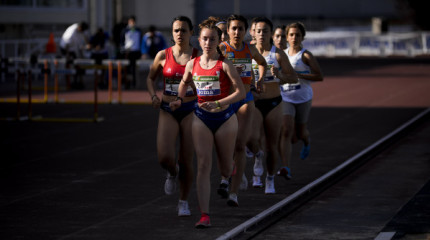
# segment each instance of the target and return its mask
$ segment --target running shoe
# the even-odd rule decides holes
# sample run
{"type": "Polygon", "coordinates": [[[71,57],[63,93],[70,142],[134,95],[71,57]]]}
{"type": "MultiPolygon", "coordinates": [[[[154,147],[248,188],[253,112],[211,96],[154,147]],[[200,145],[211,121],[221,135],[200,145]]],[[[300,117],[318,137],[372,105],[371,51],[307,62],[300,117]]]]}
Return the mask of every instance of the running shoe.
{"type": "Polygon", "coordinates": [[[264,153],[261,149],[256,155],[255,157],[255,161],[253,169],[255,177],[256,176],[262,176],[264,171],[263,163],[264,153]]]}
{"type": "Polygon", "coordinates": [[[245,145],[245,149],[246,157],[249,158],[253,158],[254,156],[253,152],[247,147],[245,145]]]}
{"type": "Polygon", "coordinates": [[[207,228],[211,226],[210,219],[209,215],[205,214],[202,214],[201,218],[195,225],[195,227],[200,229],[207,228]]]}
{"type": "Polygon", "coordinates": [[[284,179],[290,180],[292,177],[290,168],[289,168],[285,166],[286,167],[283,167],[279,170],[277,174],[278,176],[282,176],[286,178],[284,179]]]}
{"type": "Polygon", "coordinates": [[[189,207],[188,202],[183,200],[179,200],[177,208],[178,212],[178,216],[180,217],[187,216],[191,216],[191,213],[189,207]]]}
{"type": "MultiPolygon", "coordinates": [[[[177,182],[176,184],[178,174],[176,174],[176,176],[171,176],[169,172],[168,171],[164,187],[165,193],[167,195],[171,195],[176,192],[176,188],[177,182]]],[[[178,173],[178,171],[176,172],[178,173]]]]}
{"type": "Polygon", "coordinates": [[[300,157],[303,161],[304,160],[309,156],[310,150],[310,143],[307,145],[303,145],[300,155],[300,157]]]}
{"type": "Polygon", "coordinates": [[[274,183],[274,177],[272,176],[268,176],[266,177],[265,186],[265,194],[274,194],[276,193],[274,183]]]}
{"type": "Polygon", "coordinates": [[[229,196],[229,198],[227,202],[227,205],[234,207],[238,207],[239,206],[238,201],[237,194],[233,193],[230,193],[229,196]]]}
{"type": "Polygon", "coordinates": [[[245,191],[243,190],[247,190],[248,186],[248,181],[244,172],[242,178],[239,188],[239,189],[245,191]]]}
{"type": "Polygon", "coordinates": [[[262,188],[263,186],[263,182],[262,184],[261,177],[259,176],[253,176],[253,187],[256,188],[262,188]]]}
{"type": "Polygon", "coordinates": [[[217,193],[223,198],[225,199],[228,198],[229,194],[229,182],[226,180],[222,180],[220,185],[218,189],[217,188],[217,193]]]}

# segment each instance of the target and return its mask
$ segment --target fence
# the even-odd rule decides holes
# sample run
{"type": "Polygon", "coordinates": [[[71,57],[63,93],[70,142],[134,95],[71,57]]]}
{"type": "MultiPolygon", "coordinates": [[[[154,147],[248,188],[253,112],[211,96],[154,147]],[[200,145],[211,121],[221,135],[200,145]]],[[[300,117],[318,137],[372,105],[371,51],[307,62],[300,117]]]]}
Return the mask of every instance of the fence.
{"type": "Polygon", "coordinates": [[[351,56],[355,57],[360,56],[379,56],[383,57],[388,56],[403,56],[414,57],[418,55],[424,55],[429,54],[430,32],[397,33],[393,33],[382,35],[376,35],[371,33],[353,32],[310,32],[306,34],[306,39],[303,43],[304,47],[311,51],[315,56],[351,56]]]}
{"type": "MultiPolygon", "coordinates": [[[[363,56],[404,56],[413,57],[419,55],[424,55],[429,54],[430,42],[430,32],[391,33],[386,34],[376,35],[370,32],[333,32],[307,32],[306,39],[303,43],[305,48],[309,49],[315,56],[350,56],[354,57],[363,56]]],[[[4,58],[15,57],[29,57],[33,54],[39,53],[43,53],[48,39],[31,39],[27,40],[0,40],[0,56],[4,58]]],[[[58,47],[59,39],[55,39],[58,47]]]]}

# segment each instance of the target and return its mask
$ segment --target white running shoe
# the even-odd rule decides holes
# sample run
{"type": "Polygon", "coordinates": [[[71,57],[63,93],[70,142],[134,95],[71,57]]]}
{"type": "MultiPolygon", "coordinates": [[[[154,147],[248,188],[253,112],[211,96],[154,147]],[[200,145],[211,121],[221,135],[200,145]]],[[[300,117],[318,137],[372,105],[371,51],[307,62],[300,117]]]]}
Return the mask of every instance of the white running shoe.
{"type": "Polygon", "coordinates": [[[228,205],[233,207],[237,207],[239,206],[238,201],[237,194],[233,193],[230,193],[228,198],[229,198],[227,202],[228,205]]]}
{"type": "Polygon", "coordinates": [[[253,187],[256,188],[262,188],[263,186],[263,182],[262,184],[261,177],[259,176],[253,176],[253,187]]]}
{"type": "Polygon", "coordinates": [[[264,172],[263,162],[264,154],[264,153],[261,149],[255,156],[255,161],[253,169],[255,177],[256,176],[262,176],[264,172]]]}
{"type": "Polygon", "coordinates": [[[177,208],[178,212],[178,216],[180,217],[187,216],[191,216],[191,213],[189,207],[188,202],[183,200],[179,200],[177,208]]]}
{"type": "Polygon", "coordinates": [[[248,181],[244,172],[242,178],[239,188],[241,190],[247,190],[248,186],[248,181]]]}
{"type": "Polygon", "coordinates": [[[167,172],[167,175],[164,187],[165,193],[167,195],[171,195],[176,192],[176,188],[177,182],[176,184],[178,173],[179,175],[179,167],[177,166],[176,168],[177,172],[176,176],[171,176],[169,172],[167,172]]]}
{"type": "Polygon", "coordinates": [[[245,146],[245,151],[247,159],[248,158],[253,158],[254,156],[254,155],[250,149],[249,148],[245,146]]]}
{"type": "Polygon", "coordinates": [[[265,194],[274,194],[276,193],[274,183],[274,176],[268,176],[266,177],[265,188],[265,194]]]}

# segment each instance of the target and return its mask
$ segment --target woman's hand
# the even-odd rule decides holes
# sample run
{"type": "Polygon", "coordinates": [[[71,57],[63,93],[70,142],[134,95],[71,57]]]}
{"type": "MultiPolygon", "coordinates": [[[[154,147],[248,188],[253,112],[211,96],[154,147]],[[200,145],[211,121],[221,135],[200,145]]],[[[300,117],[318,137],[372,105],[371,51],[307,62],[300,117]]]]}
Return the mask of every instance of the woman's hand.
{"type": "Polygon", "coordinates": [[[207,110],[211,110],[215,109],[220,108],[220,103],[217,101],[207,101],[209,102],[205,102],[200,105],[200,107],[207,110]]]}
{"type": "Polygon", "coordinates": [[[152,104],[153,108],[159,108],[161,104],[161,102],[157,95],[153,95],[152,100],[152,104]]]}
{"type": "Polygon", "coordinates": [[[169,106],[172,111],[174,111],[179,108],[180,108],[182,104],[182,100],[180,99],[173,101],[169,103],[169,106]]]}

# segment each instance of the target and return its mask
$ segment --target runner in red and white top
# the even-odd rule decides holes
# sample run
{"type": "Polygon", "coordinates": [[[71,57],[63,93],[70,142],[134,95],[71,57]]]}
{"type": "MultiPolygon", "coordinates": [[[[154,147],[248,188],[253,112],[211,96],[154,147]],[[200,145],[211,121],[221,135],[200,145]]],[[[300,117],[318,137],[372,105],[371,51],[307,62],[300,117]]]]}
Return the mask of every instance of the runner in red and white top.
{"type": "Polygon", "coordinates": [[[199,42],[203,52],[201,57],[194,59],[187,63],[186,69],[182,80],[179,87],[178,99],[170,104],[171,108],[175,109],[181,106],[187,88],[190,84],[196,87],[199,100],[198,107],[195,111],[192,126],[192,135],[195,146],[197,158],[197,169],[198,167],[196,182],[199,206],[202,213],[201,220],[195,224],[197,228],[210,227],[209,209],[210,191],[210,178],[212,163],[212,154],[214,143],[217,153],[219,166],[221,175],[226,178],[230,177],[232,172],[234,150],[238,127],[237,119],[231,104],[245,98],[245,90],[239,75],[232,62],[221,55],[218,48],[222,32],[216,25],[216,21],[208,19],[199,24],[200,30],[199,42]]]}
{"type": "Polygon", "coordinates": [[[148,93],[151,95],[153,108],[162,108],[159,112],[159,119],[157,133],[157,149],[159,164],[168,171],[164,189],[166,194],[173,194],[176,190],[176,180],[179,179],[180,189],[178,208],[178,216],[189,216],[191,213],[189,209],[187,200],[193,180],[193,168],[192,163],[194,152],[191,136],[183,133],[191,131],[192,113],[194,111],[196,103],[196,95],[193,89],[189,88],[184,99],[184,103],[182,107],[173,113],[168,104],[176,99],[180,82],[184,73],[186,63],[198,54],[197,49],[192,48],[190,44],[190,39],[193,33],[193,26],[191,21],[188,17],[180,16],[174,19],[172,23],[172,35],[175,43],[172,47],[158,52],[151,67],[147,80],[148,93]],[[155,86],[155,80],[162,71],[164,82],[162,100],[156,95],[155,86]],[[178,160],[176,163],[176,144],[178,135],[180,137],[179,146],[178,160]]]}

